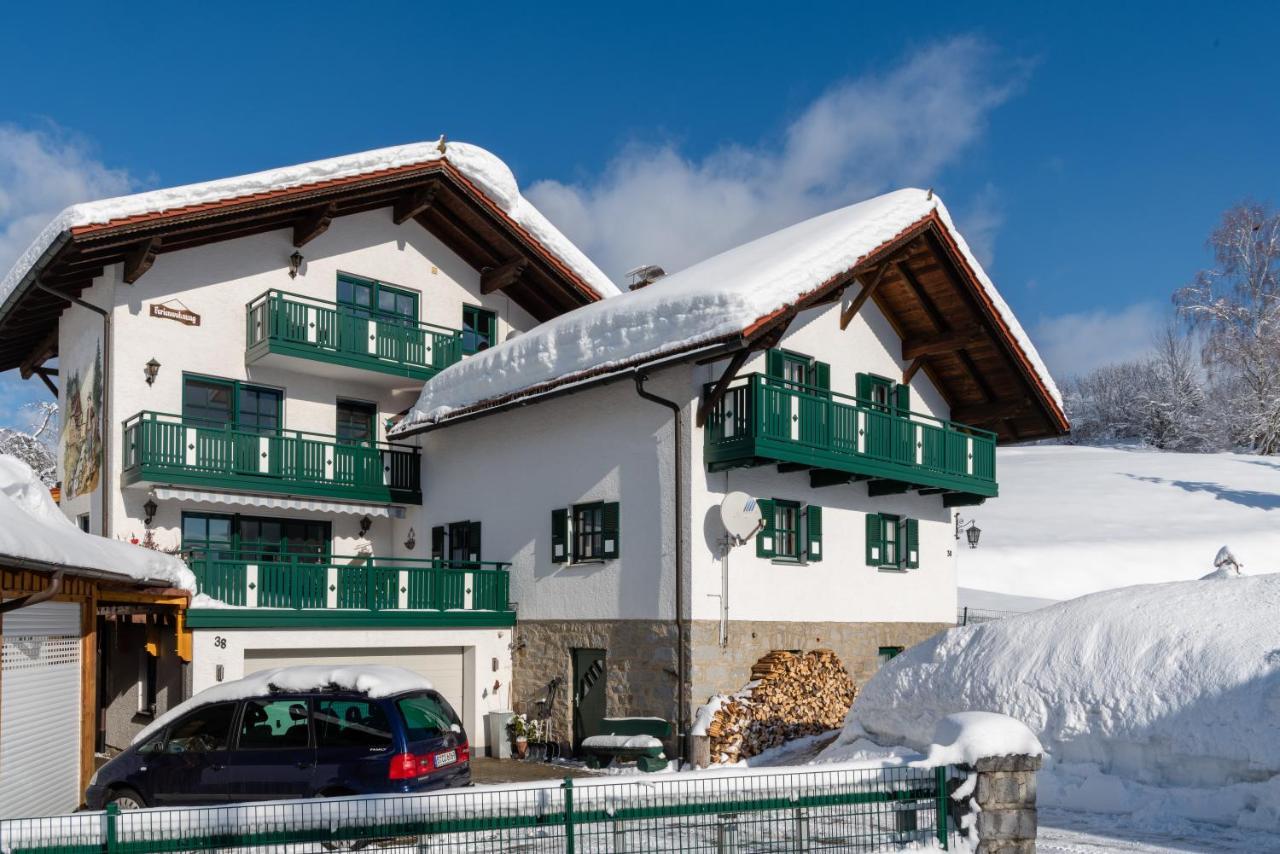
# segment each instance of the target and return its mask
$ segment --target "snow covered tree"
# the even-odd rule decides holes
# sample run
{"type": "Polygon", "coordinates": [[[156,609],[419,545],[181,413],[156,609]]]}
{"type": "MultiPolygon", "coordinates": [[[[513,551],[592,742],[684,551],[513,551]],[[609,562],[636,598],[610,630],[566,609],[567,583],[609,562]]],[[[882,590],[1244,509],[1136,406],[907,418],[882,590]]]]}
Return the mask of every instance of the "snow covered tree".
{"type": "Polygon", "coordinates": [[[0,426],[0,453],[16,456],[32,468],[46,486],[53,486],[57,479],[57,466],[55,452],[58,417],[58,405],[52,401],[28,405],[35,410],[30,430],[19,430],[0,426]]]}
{"type": "Polygon", "coordinates": [[[1229,428],[1234,444],[1262,454],[1280,454],[1280,214],[1261,204],[1242,203],[1227,211],[1208,242],[1216,260],[1214,266],[1199,273],[1190,285],[1179,290],[1173,297],[1179,313],[1206,337],[1201,356],[1215,387],[1231,390],[1227,408],[1216,415],[1229,428]]]}

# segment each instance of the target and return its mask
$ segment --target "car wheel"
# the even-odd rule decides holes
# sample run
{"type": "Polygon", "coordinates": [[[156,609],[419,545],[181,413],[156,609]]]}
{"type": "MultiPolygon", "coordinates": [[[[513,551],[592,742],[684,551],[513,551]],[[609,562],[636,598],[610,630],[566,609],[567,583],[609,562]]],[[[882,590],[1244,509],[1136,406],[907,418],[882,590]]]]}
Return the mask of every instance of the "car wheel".
{"type": "Polygon", "coordinates": [[[107,800],[108,804],[115,804],[122,811],[141,809],[146,808],[146,804],[143,798],[136,791],[126,788],[113,789],[107,800]]]}

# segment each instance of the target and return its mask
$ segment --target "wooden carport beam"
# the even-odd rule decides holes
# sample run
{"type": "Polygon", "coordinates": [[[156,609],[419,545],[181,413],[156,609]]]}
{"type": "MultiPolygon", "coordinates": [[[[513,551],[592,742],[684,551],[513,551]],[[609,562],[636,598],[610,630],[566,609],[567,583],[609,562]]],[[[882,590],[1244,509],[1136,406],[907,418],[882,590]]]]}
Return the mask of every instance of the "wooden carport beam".
{"type": "Polygon", "coordinates": [[[40,342],[23,361],[20,366],[20,375],[23,380],[29,379],[43,364],[47,360],[57,354],[58,342],[58,332],[56,325],[40,342]]]}
{"type": "Polygon", "coordinates": [[[326,231],[336,213],[336,203],[329,204],[306,211],[295,223],[293,227],[293,245],[299,249],[326,231]]]}
{"type": "Polygon", "coordinates": [[[151,237],[135,245],[128,250],[125,256],[123,278],[126,283],[132,285],[146,273],[152,266],[161,244],[161,239],[157,237],[151,237]]]}
{"type": "Polygon", "coordinates": [[[986,329],[980,324],[936,335],[904,339],[902,345],[902,357],[906,362],[926,356],[946,354],[969,348],[986,340],[986,329]]]}
{"type": "Polygon", "coordinates": [[[436,183],[425,187],[421,187],[396,199],[393,206],[393,222],[398,225],[402,224],[424,212],[434,204],[438,188],[436,183]]]}
{"type": "Polygon", "coordinates": [[[734,353],[724,371],[713,388],[699,403],[696,413],[696,426],[700,428],[705,426],[707,414],[722,400],[728,389],[729,385],[750,354],[751,348],[747,347],[734,353]]]}
{"type": "Polygon", "coordinates": [[[1028,397],[1016,400],[994,402],[953,408],[950,414],[952,420],[963,423],[972,424],[988,423],[1018,416],[1031,410],[1033,404],[1028,397]]]}
{"type": "Polygon", "coordinates": [[[518,282],[528,265],[528,259],[524,257],[517,257],[495,268],[489,268],[482,271],[481,276],[481,293],[486,295],[506,288],[518,282]]]}

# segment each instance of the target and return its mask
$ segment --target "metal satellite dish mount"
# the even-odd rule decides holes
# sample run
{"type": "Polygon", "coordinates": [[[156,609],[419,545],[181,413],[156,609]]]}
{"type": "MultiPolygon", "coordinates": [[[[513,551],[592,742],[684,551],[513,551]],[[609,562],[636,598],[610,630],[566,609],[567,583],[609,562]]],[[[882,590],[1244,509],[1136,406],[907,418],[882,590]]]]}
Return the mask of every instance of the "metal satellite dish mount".
{"type": "Polygon", "coordinates": [[[729,554],[734,545],[743,545],[762,530],[765,524],[759,505],[755,498],[743,492],[731,492],[724,497],[719,508],[720,517],[725,533],[720,539],[721,551],[721,590],[719,594],[707,594],[711,597],[718,598],[720,603],[720,616],[719,639],[721,647],[728,647],[729,609],[729,554]]]}

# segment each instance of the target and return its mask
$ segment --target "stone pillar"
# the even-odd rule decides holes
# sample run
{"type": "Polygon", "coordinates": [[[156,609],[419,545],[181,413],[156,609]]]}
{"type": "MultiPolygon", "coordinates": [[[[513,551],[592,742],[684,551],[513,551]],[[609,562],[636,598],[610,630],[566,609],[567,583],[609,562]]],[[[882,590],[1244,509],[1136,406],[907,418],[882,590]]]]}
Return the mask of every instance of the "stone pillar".
{"type": "Polygon", "coordinates": [[[976,827],[979,839],[978,854],[1034,854],[1037,831],[1036,773],[1042,765],[1040,756],[1013,755],[980,759],[969,771],[977,776],[973,799],[981,811],[977,814],[976,827]]]}

